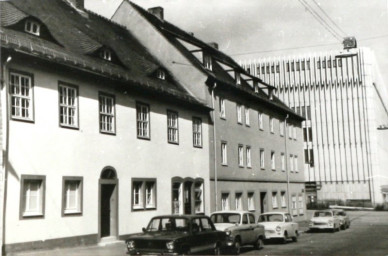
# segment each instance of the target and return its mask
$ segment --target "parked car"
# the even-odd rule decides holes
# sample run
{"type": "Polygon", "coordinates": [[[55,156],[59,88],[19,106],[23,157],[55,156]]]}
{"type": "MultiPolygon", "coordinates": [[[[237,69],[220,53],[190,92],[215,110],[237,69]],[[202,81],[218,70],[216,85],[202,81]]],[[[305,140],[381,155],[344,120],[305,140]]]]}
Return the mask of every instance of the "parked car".
{"type": "Polygon", "coordinates": [[[188,254],[211,251],[217,255],[221,254],[221,250],[225,247],[226,236],[225,232],[217,231],[209,217],[202,215],[167,215],[163,216],[157,216],[151,219],[147,227],[142,229],[144,232],[130,235],[126,240],[127,249],[129,254],[133,255],[140,254],[168,254],[177,255],[188,254]]]}
{"type": "Polygon", "coordinates": [[[299,235],[299,224],[293,221],[293,219],[289,213],[283,212],[267,212],[259,216],[258,223],[262,224],[265,228],[265,235],[266,239],[281,239],[285,243],[290,239],[296,243],[299,235]]]}
{"type": "Polygon", "coordinates": [[[230,249],[233,249],[239,255],[241,246],[248,245],[253,245],[256,249],[260,249],[263,247],[265,236],[264,226],[256,224],[255,216],[253,213],[246,211],[219,211],[211,214],[210,216],[217,230],[225,231],[227,235],[227,239],[226,244],[230,249]]]}
{"type": "Polygon", "coordinates": [[[350,227],[350,221],[349,217],[345,211],[341,209],[335,209],[334,212],[336,216],[338,216],[340,223],[340,228],[344,230],[350,227]]]}
{"type": "Polygon", "coordinates": [[[309,229],[312,230],[316,230],[321,229],[319,230],[329,229],[333,231],[333,232],[338,231],[340,230],[340,226],[341,226],[339,217],[336,215],[334,210],[318,210],[314,212],[309,224],[309,229]]]}

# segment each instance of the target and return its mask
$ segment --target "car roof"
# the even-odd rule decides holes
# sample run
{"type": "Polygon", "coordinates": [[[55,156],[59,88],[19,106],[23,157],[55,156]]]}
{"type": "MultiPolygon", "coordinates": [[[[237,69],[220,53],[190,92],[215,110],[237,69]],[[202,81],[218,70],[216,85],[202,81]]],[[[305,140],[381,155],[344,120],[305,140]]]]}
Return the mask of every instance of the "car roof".
{"type": "Polygon", "coordinates": [[[248,213],[252,213],[253,215],[253,212],[246,211],[242,210],[224,210],[222,211],[218,211],[211,213],[211,215],[213,214],[228,213],[241,214],[248,213]]]}

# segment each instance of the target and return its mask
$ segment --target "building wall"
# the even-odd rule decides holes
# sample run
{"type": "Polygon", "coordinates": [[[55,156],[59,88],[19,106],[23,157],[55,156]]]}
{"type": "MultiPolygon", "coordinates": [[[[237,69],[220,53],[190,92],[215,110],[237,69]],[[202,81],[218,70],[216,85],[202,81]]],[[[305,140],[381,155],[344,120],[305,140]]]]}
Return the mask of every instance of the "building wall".
{"type": "Polygon", "coordinates": [[[118,181],[118,235],[122,236],[130,233],[139,232],[148,222],[151,217],[160,214],[170,214],[172,210],[172,177],[191,178],[202,178],[204,182],[204,204],[205,213],[209,214],[209,172],[208,117],[206,113],[195,111],[172,102],[168,103],[129,91],[127,95],[114,89],[114,83],[107,80],[100,79],[73,71],[66,71],[38,65],[27,67],[23,61],[19,62],[15,60],[9,68],[33,74],[34,86],[34,122],[10,121],[8,181],[8,197],[6,203],[6,234],[5,243],[9,245],[28,242],[98,234],[99,180],[103,168],[109,166],[116,170],[118,181]],[[21,175],[42,175],[46,176],[45,213],[43,218],[20,219],[20,187],[21,175]],[[59,128],[58,111],[58,80],[79,86],[79,129],[59,128]],[[62,176],[83,176],[83,211],[81,216],[61,216],[62,176]],[[156,178],[157,210],[137,211],[132,210],[132,178],[156,178]],[[99,129],[98,94],[99,90],[116,96],[116,135],[100,134],[99,129]],[[138,139],[136,133],[136,101],[150,104],[151,140],[138,139]],[[179,115],[179,145],[169,144],[167,140],[167,109],[176,110],[179,115]],[[192,116],[202,117],[203,148],[193,148],[192,116]]]}
{"type": "Polygon", "coordinates": [[[244,67],[267,82],[278,88],[277,93],[278,97],[297,112],[306,116],[306,121],[302,124],[307,136],[304,140],[305,158],[304,168],[307,182],[318,184],[318,200],[372,200],[370,188],[370,176],[379,175],[382,170],[378,166],[377,152],[381,150],[374,146],[376,137],[376,127],[375,116],[379,116],[383,120],[387,120],[387,114],[383,107],[388,100],[388,96],[383,90],[378,98],[373,85],[375,79],[373,75],[374,63],[373,54],[367,49],[353,49],[348,52],[313,53],[307,56],[294,56],[255,60],[243,63],[244,67]]]}

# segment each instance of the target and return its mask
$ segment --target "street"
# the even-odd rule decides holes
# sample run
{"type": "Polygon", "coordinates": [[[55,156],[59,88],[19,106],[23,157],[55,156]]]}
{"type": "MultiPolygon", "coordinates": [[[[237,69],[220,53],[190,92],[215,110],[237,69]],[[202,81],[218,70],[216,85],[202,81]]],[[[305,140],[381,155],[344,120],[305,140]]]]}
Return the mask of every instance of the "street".
{"type": "MultiPolygon", "coordinates": [[[[303,232],[300,236],[297,243],[290,242],[284,244],[273,242],[266,244],[263,250],[254,250],[249,246],[242,248],[241,255],[338,255],[342,256],[347,255],[388,255],[388,212],[374,212],[350,211],[348,214],[351,220],[351,225],[349,229],[334,233],[328,232],[303,232]]],[[[9,254],[16,256],[47,256],[51,255],[62,256],[86,256],[90,255],[97,256],[120,256],[125,255],[125,244],[121,242],[103,247],[96,246],[73,248],[36,252],[27,252],[15,254],[9,254]]],[[[307,230],[306,226],[301,226],[301,230],[307,230]]]]}

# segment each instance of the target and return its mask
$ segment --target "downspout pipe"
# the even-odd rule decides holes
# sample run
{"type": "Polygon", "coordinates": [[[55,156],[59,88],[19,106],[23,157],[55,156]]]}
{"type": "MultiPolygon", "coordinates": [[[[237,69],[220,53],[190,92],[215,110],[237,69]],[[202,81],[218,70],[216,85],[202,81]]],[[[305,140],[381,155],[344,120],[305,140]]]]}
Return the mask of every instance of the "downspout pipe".
{"type": "Polygon", "coordinates": [[[215,104],[215,97],[214,93],[216,86],[217,88],[217,84],[215,81],[214,84],[212,88],[211,89],[212,104],[213,112],[212,110],[213,126],[213,138],[214,162],[214,177],[215,197],[215,210],[218,211],[218,181],[217,162],[217,152],[216,147],[217,149],[216,134],[216,123],[215,104]]]}
{"type": "Polygon", "coordinates": [[[288,209],[291,214],[290,199],[290,193],[289,184],[290,182],[289,177],[288,160],[289,159],[288,155],[287,144],[288,137],[289,135],[287,133],[288,129],[287,128],[287,121],[289,117],[288,113],[285,118],[284,126],[285,132],[285,155],[286,171],[287,189],[288,209]]]}

